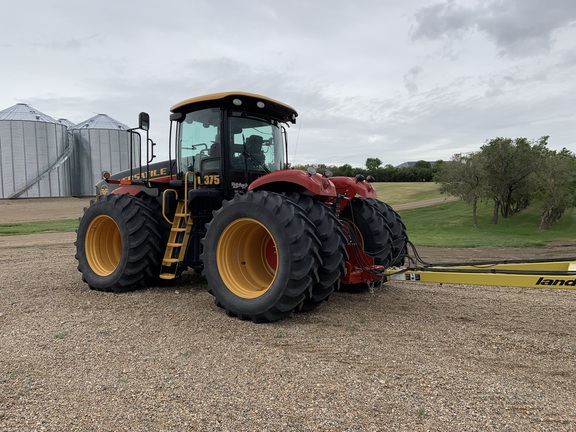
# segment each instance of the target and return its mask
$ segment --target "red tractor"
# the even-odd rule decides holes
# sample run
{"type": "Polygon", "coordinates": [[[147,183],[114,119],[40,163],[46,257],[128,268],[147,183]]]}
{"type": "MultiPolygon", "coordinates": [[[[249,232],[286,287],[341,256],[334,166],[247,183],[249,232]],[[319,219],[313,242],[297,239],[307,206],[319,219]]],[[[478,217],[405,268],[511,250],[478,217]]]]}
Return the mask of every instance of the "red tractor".
{"type": "MultiPolygon", "coordinates": [[[[372,284],[382,279],[386,268],[403,264],[407,245],[405,228],[397,213],[377,198],[373,186],[361,175],[351,178],[287,169],[286,125],[296,122],[297,112],[286,104],[255,94],[234,92],[205,95],[181,102],[171,108],[170,156],[167,162],[145,165],[111,176],[107,173],[96,187],[97,195],[80,220],[76,241],[78,268],[90,288],[103,291],[122,292],[156,284],[159,279],[175,279],[188,269],[203,273],[216,303],[232,316],[257,322],[269,322],[281,319],[295,311],[311,310],[329,298],[342,285],[372,284]]],[[[149,115],[140,113],[138,129],[144,131],[149,155],[149,115]]]]}

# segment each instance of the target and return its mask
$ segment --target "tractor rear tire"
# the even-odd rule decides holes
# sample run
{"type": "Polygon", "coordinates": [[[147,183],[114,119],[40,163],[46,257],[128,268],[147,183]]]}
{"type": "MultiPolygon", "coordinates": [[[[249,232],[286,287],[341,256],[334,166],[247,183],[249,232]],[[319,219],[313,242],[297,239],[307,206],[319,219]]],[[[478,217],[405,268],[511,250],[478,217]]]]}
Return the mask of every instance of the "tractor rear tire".
{"type": "Polygon", "coordinates": [[[389,205],[379,200],[370,198],[366,200],[378,210],[384,217],[392,234],[392,259],[391,266],[403,266],[407,252],[408,237],[406,231],[406,227],[397,212],[389,205]]]}
{"type": "Polygon", "coordinates": [[[359,236],[360,244],[367,255],[371,256],[374,260],[376,265],[380,265],[386,267],[390,266],[392,259],[392,234],[384,217],[380,212],[364,198],[356,198],[351,199],[350,203],[341,211],[341,218],[352,224],[353,233],[350,234],[359,236]]]}
{"type": "Polygon", "coordinates": [[[78,262],[78,269],[82,274],[83,280],[94,290],[113,292],[124,292],[144,287],[158,276],[161,262],[160,235],[158,224],[153,211],[144,201],[129,195],[112,194],[98,196],[85,211],[77,229],[76,252],[75,258],[78,262]]]}
{"type": "Polygon", "coordinates": [[[318,267],[321,261],[318,252],[320,245],[313,225],[300,208],[284,196],[264,191],[251,191],[224,202],[222,207],[214,212],[212,221],[207,226],[206,235],[202,241],[203,247],[202,259],[209,292],[215,297],[216,304],[224,309],[228,315],[259,323],[277,321],[297,310],[310,295],[312,288],[318,281],[318,267]]]}
{"type": "Polygon", "coordinates": [[[322,203],[313,199],[309,196],[297,193],[288,194],[288,198],[302,208],[315,227],[315,233],[321,243],[319,252],[322,262],[319,268],[319,281],[314,285],[310,297],[306,299],[302,305],[301,311],[309,311],[314,309],[329,298],[332,293],[340,289],[340,282],[346,271],[345,266],[348,256],[346,249],[346,241],[340,221],[332,210],[322,203]]]}

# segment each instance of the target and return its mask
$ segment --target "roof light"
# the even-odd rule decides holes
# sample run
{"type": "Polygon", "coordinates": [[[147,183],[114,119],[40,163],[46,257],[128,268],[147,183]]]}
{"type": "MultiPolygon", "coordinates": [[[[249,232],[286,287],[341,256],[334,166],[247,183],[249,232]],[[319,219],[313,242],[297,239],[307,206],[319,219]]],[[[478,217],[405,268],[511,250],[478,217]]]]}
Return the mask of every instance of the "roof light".
{"type": "Polygon", "coordinates": [[[242,100],[238,98],[234,98],[236,99],[232,99],[234,100],[232,101],[235,106],[241,106],[242,104],[242,100]]]}
{"type": "Polygon", "coordinates": [[[256,105],[257,107],[261,109],[265,107],[265,106],[264,102],[260,101],[258,101],[256,105]]]}

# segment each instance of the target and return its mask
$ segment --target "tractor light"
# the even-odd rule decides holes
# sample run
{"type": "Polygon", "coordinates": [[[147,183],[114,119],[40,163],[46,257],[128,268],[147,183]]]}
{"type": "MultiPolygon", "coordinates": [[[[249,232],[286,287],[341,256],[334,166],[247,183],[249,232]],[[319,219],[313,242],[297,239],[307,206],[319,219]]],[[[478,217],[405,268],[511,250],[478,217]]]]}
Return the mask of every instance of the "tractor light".
{"type": "Polygon", "coordinates": [[[106,171],[103,171],[102,175],[103,179],[107,180],[109,179],[111,175],[110,176],[110,172],[106,171]]]}
{"type": "Polygon", "coordinates": [[[242,100],[238,98],[234,98],[236,99],[232,99],[234,100],[232,101],[235,106],[241,106],[242,104],[242,100]]]}

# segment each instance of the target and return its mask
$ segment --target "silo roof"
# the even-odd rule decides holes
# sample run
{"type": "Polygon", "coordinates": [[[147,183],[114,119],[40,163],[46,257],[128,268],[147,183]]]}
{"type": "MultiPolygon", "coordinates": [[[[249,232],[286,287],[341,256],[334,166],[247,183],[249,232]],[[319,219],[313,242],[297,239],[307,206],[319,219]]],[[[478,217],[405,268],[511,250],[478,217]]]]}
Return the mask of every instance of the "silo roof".
{"type": "Polygon", "coordinates": [[[75,124],[67,119],[63,118],[61,118],[57,120],[58,122],[59,123],[64,125],[69,128],[71,128],[75,126],[75,124]]]}
{"type": "Polygon", "coordinates": [[[116,120],[110,117],[105,114],[99,114],[89,119],[82,122],[80,122],[75,126],[71,128],[75,130],[82,129],[102,129],[125,130],[129,130],[128,126],[127,126],[116,120]]]}
{"type": "Polygon", "coordinates": [[[0,120],[32,121],[36,121],[50,123],[59,123],[55,119],[41,112],[26,104],[22,103],[19,103],[11,107],[0,111],[0,120]]]}

